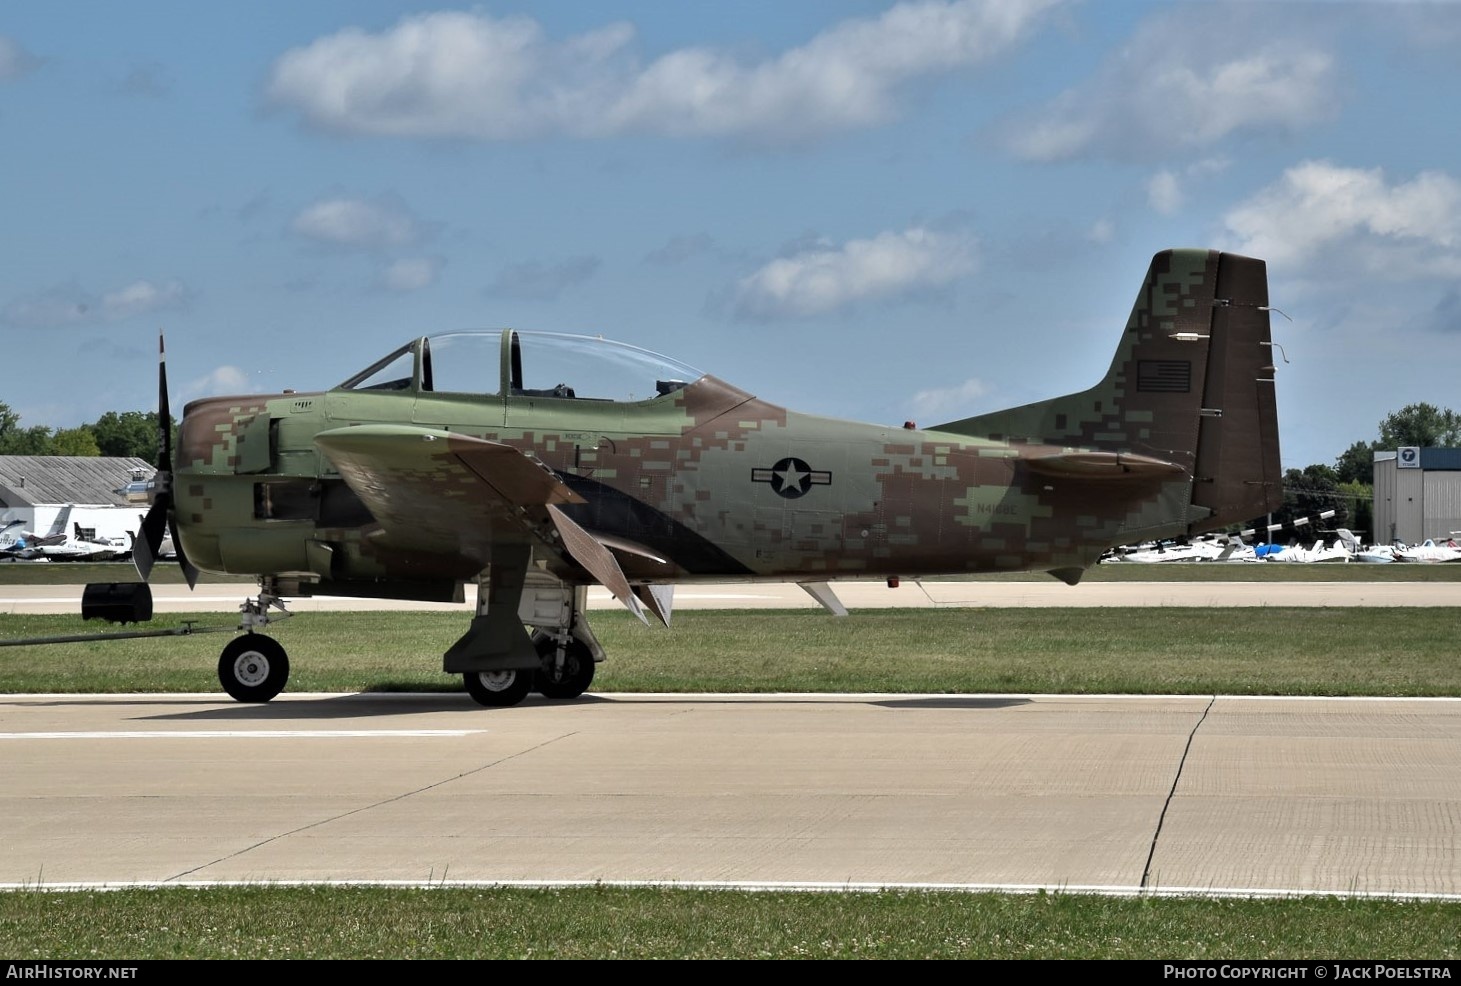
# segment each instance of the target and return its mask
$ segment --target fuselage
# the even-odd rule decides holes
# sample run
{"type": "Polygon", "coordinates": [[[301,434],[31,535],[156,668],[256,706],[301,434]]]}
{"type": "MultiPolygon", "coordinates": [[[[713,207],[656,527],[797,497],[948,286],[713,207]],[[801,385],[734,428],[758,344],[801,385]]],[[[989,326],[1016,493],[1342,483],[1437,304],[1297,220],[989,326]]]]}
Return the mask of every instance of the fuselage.
{"type": "Polygon", "coordinates": [[[179,535],[188,558],[203,571],[243,574],[292,574],[338,582],[467,580],[481,567],[473,559],[414,552],[398,537],[380,539],[368,511],[313,441],[320,432],[360,425],[400,423],[511,445],[549,468],[584,500],[562,508],[579,525],[617,550],[627,576],[644,581],[865,578],[998,571],[1083,569],[1128,536],[1125,511],[1151,496],[1151,487],[1108,480],[1092,486],[1027,469],[1025,460],[1050,449],[800,414],[766,402],[709,375],[674,383],[647,400],[600,400],[514,386],[510,379],[490,395],[427,390],[417,368],[413,383],[346,387],[318,393],[215,398],[192,402],[184,412],[175,484],[179,535]]]}

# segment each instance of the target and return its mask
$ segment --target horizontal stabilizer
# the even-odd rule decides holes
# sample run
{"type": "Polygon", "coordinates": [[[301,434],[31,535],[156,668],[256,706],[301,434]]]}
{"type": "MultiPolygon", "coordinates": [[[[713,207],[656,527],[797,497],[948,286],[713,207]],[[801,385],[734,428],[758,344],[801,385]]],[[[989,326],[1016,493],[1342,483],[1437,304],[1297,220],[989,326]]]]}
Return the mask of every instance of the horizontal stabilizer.
{"type": "Polygon", "coordinates": [[[1185,471],[1180,465],[1152,457],[1128,452],[1098,451],[1067,451],[1058,453],[1033,456],[1024,461],[1029,469],[1041,475],[1087,479],[1148,479],[1163,481],[1181,477],[1185,471]]]}

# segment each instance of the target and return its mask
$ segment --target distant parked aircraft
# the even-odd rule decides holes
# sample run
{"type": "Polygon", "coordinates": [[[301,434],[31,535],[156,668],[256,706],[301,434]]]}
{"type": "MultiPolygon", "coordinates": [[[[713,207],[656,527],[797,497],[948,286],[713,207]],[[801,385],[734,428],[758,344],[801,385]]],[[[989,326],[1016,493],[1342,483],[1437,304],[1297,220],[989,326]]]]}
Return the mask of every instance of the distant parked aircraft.
{"type": "Polygon", "coordinates": [[[66,541],[64,526],[70,510],[69,505],[59,516],[49,532],[43,535],[23,529],[24,520],[13,520],[0,527],[0,557],[20,557],[23,552],[43,546],[58,545],[66,541]]]}

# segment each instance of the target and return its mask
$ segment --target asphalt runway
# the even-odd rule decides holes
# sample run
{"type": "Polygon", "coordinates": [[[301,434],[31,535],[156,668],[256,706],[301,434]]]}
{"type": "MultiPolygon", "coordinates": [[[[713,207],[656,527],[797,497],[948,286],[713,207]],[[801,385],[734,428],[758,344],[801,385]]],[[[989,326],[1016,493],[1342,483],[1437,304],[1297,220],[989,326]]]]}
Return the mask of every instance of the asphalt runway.
{"type": "MultiPolygon", "coordinates": [[[[1015,695],[588,695],[568,703],[531,698],[512,709],[482,709],[463,693],[431,695],[285,695],[266,705],[241,705],[218,695],[0,696],[0,888],[324,882],[503,885],[664,884],[725,887],[1038,889],[1129,894],[1372,895],[1461,899],[1461,700],[1015,695]]],[[[844,584],[837,591],[849,605],[1454,605],[1454,584],[1097,583],[1073,587],[1053,583],[844,584]]],[[[677,606],[817,606],[795,585],[696,586],[678,594],[677,606]]],[[[233,610],[251,586],[159,587],[160,608],[233,610]]],[[[77,610],[81,587],[0,587],[0,611],[77,610]]],[[[357,607],[369,600],[299,600],[292,609],[357,607]]],[[[618,605],[601,593],[594,606],[618,605]]]]}

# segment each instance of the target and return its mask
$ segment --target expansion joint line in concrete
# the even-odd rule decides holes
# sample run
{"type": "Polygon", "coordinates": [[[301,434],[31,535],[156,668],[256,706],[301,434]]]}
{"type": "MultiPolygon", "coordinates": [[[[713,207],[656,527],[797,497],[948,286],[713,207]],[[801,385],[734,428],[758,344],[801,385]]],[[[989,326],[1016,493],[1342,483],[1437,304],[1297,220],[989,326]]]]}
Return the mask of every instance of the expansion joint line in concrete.
{"type": "Polygon", "coordinates": [[[1190,732],[1177,768],[1171,787],[1165,800],[1150,845],[1148,855],[1141,879],[1140,889],[1147,890],[1149,884],[1152,862],[1165,818],[1176,792],[1186,760],[1190,752],[1196,733],[1210,712],[1217,698],[1213,696],[1205,708],[1190,732]]]}

